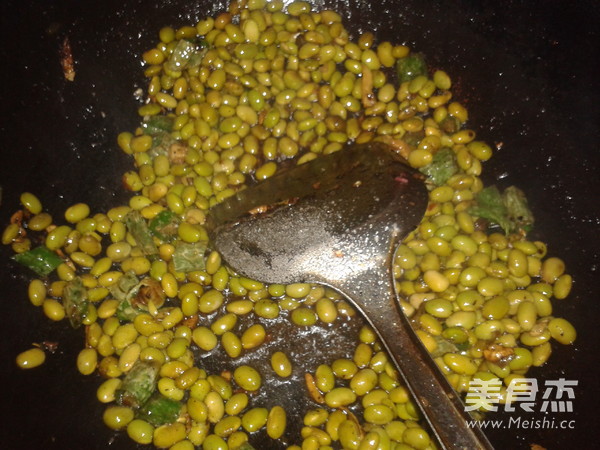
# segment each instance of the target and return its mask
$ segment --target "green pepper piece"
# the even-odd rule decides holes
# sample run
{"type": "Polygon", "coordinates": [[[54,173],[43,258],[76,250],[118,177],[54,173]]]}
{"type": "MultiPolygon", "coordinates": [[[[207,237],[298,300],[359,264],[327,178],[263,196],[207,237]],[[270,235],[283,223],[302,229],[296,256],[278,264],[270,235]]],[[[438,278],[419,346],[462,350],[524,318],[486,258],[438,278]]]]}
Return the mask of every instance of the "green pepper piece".
{"type": "Polygon", "coordinates": [[[433,157],[432,163],[419,170],[424,174],[427,175],[430,181],[437,186],[444,184],[449,178],[458,172],[458,166],[452,149],[446,147],[439,150],[433,157]]]}
{"type": "Polygon", "coordinates": [[[452,134],[460,130],[461,126],[460,120],[455,117],[450,115],[447,116],[447,117],[442,120],[440,124],[439,124],[441,129],[448,134],[452,134]]]}
{"type": "Polygon", "coordinates": [[[116,283],[109,287],[110,292],[115,299],[122,301],[126,299],[130,296],[130,292],[137,286],[139,282],[138,278],[133,271],[128,271],[122,276],[118,279],[116,283]]]}
{"type": "Polygon", "coordinates": [[[471,348],[471,346],[468,341],[467,342],[459,343],[456,344],[456,351],[459,352],[465,352],[471,348]]]}
{"type": "Polygon", "coordinates": [[[174,267],[177,272],[184,272],[184,273],[193,271],[204,270],[205,266],[205,261],[204,256],[207,246],[207,242],[202,241],[195,243],[179,243],[175,248],[172,259],[174,264],[174,267]]]}
{"type": "Polygon", "coordinates": [[[246,442],[242,444],[234,449],[235,450],[255,450],[255,449],[250,443],[246,442]]]}
{"type": "Polygon", "coordinates": [[[130,301],[126,299],[120,302],[117,308],[116,315],[119,320],[124,321],[132,321],[141,311],[133,307],[130,301]]]}
{"type": "Polygon", "coordinates": [[[434,339],[437,345],[435,350],[431,354],[433,358],[438,357],[443,355],[447,353],[453,353],[457,351],[457,344],[456,344],[441,336],[435,336],[434,339]]]}
{"type": "Polygon", "coordinates": [[[165,66],[168,71],[175,72],[181,71],[186,68],[191,57],[196,51],[196,44],[192,42],[185,39],[181,39],[176,45],[172,53],[169,58],[166,62],[165,66]]]}
{"type": "Polygon", "coordinates": [[[144,404],[152,395],[156,389],[157,383],[159,377],[160,363],[154,360],[138,360],[133,366],[124,378],[120,387],[115,394],[117,403],[121,405],[129,406],[134,408],[138,408],[144,404]]]}
{"type": "Polygon", "coordinates": [[[162,241],[167,242],[171,241],[177,234],[177,229],[179,224],[179,220],[176,214],[169,210],[164,210],[157,214],[149,223],[149,228],[151,233],[162,241]]]}
{"type": "Polygon", "coordinates": [[[161,133],[170,133],[172,130],[172,126],[174,121],[173,117],[161,115],[155,115],[157,116],[152,116],[142,122],[142,127],[145,134],[153,135],[161,133]]]}
{"type": "Polygon", "coordinates": [[[87,298],[87,289],[84,287],[83,282],[80,277],[76,277],[65,286],[63,294],[63,304],[69,321],[73,328],[77,328],[80,326],[88,311],[89,302],[87,298]]]}
{"type": "Polygon", "coordinates": [[[136,415],[137,418],[144,420],[153,425],[158,426],[175,422],[179,416],[183,405],[179,402],[168,398],[158,393],[156,393],[144,403],[138,411],[136,415]]]}
{"type": "Polygon", "coordinates": [[[181,39],[176,45],[172,53],[165,64],[165,68],[169,71],[174,72],[178,72],[188,68],[195,67],[201,64],[201,62],[209,46],[206,40],[202,38],[192,40],[188,39],[181,39]]]}
{"type": "Polygon", "coordinates": [[[14,255],[12,259],[35,272],[38,276],[43,277],[47,276],[59,266],[63,261],[57,254],[43,245],[26,252],[14,255]]]}
{"type": "Polygon", "coordinates": [[[166,296],[159,282],[149,277],[139,280],[133,271],[128,271],[113,285],[109,289],[113,297],[120,302],[117,309],[117,317],[123,321],[131,321],[140,313],[148,310],[148,305],[151,301],[157,309],[164,304],[166,296]]]}
{"type": "Polygon", "coordinates": [[[198,36],[194,41],[199,50],[204,50],[208,49],[210,45],[209,44],[207,40],[203,37],[198,36]]]}
{"type": "Polygon", "coordinates": [[[113,285],[109,289],[113,297],[120,302],[118,306],[116,314],[118,319],[122,321],[131,321],[141,312],[132,305],[131,299],[137,292],[140,285],[140,281],[133,271],[128,271],[113,285]]]}
{"type": "Polygon", "coordinates": [[[191,68],[199,66],[201,64],[209,46],[208,42],[203,38],[198,38],[194,41],[197,47],[196,51],[191,55],[186,66],[187,68],[191,68]]]}
{"type": "Polygon", "coordinates": [[[139,212],[134,210],[128,213],[125,217],[125,223],[128,230],[132,235],[144,255],[151,259],[155,259],[158,255],[158,249],[153,239],[153,237],[149,229],[146,221],[139,212]]]}
{"type": "Polygon", "coordinates": [[[396,69],[399,81],[402,82],[410,81],[418,76],[427,74],[427,67],[423,55],[416,53],[397,60],[396,69]]]}
{"type": "Polygon", "coordinates": [[[158,132],[152,135],[152,147],[148,150],[148,154],[153,158],[154,158],[160,155],[167,156],[169,152],[169,148],[173,143],[178,142],[169,133],[165,132],[158,132]]]}

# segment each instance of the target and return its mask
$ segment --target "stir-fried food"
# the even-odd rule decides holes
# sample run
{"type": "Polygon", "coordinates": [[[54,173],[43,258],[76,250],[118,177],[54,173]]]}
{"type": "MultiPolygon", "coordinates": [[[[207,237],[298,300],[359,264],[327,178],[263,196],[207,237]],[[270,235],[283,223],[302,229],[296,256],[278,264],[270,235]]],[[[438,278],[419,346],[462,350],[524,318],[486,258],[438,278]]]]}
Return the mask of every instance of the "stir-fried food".
{"type": "MultiPolygon", "coordinates": [[[[501,379],[500,401],[506,401],[506,390],[512,381],[524,377],[530,367],[543,365],[552,354],[552,340],[569,346],[577,336],[568,320],[553,316],[553,300],[568,298],[572,281],[560,257],[547,258],[546,244],[526,238],[534,221],[523,192],[513,186],[503,191],[482,185],[482,164],[492,156],[492,148],[468,128],[468,110],[453,97],[451,79],[444,71],[428,68],[424,57],[404,45],[378,40],[373,32],[351,35],[337,11],[315,9],[306,2],[233,1],[227,11],[188,26],[161,28],[157,44],[143,55],[148,86],[137,129],[120,133],[116,141],[134,164],[123,176],[123,185],[133,193],[128,203],[95,213],[84,202],[68,207],[64,218],[50,217],[35,194],[23,193],[22,210],[2,233],[2,243],[13,247],[16,261],[31,269],[37,276],[29,286],[28,298],[52,321],[67,319],[73,327],[85,328],[85,345],[76,364],[83,374],[99,373],[104,380],[98,389],[98,399],[106,405],[104,420],[108,427],[126,432],[134,442],[164,448],[251,448],[249,443],[260,430],[289,448],[368,448],[368,443],[392,442],[399,448],[435,448],[417,410],[372,329],[363,325],[346,357],[330,360],[324,348],[321,364],[301,380],[315,408],[299,412],[261,404],[257,394],[271,380],[289,379],[295,362],[293,356],[277,350],[269,354],[272,373],[262,373],[249,363],[237,364],[236,359],[269,344],[269,322],[284,318],[299,327],[323,327],[355,317],[352,307],[333,290],[312,284],[270,285],[235,274],[211,248],[204,224],[210,208],[246,186],[273,176],[283,166],[302,163],[342,149],[348,143],[385,142],[428,178],[429,204],[424,220],[399,247],[394,259],[395,285],[403,310],[435,362],[458,392],[465,393],[472,379],[501,379]],[[213,374],[201,357],[221,348],[230,360],[229,369],[213,374]],[[300,434],[286,432],[290,413],[304,417],[300,434]]],[[[31,368],[43,363],[46,353],[42,345],[22,353],[16,360],[21,368],[31,368]]]]}

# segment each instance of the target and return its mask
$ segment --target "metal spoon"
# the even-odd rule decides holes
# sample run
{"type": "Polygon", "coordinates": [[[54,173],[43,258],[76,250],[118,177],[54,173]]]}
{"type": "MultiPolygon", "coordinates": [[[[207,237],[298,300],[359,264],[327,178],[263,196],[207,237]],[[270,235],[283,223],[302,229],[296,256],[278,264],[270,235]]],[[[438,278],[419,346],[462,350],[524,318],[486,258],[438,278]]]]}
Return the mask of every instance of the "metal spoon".
{"type": "Polygon", "coordinates": [[[392,270],[394,251],[398,243],[420,223],[428,205],[428,195],[422,176],[382,143],[353,146],[282,172],[265,181],[245,189],[212,208],[209,217],[209,233],[214,246],[233,269],[250,278],[270,283],[312,282],[330,286],[347,297],[377,332],[441,446],[448,449],[492,449],[491,444],[478,427],[469,427],[466,422],[471,419],[459,397],[441,373],[413,331],[396,298],[392,270]]]}

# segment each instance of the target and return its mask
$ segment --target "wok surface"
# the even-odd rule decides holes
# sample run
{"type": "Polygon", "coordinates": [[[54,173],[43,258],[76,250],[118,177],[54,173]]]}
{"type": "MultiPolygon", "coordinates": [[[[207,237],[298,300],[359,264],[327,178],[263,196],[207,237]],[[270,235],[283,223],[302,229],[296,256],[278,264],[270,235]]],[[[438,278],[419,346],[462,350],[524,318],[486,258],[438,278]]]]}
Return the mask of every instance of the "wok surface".
{"type": "MultiPolygon", "coordinates": [[[[430,66],[446,70],[455,82],[454,94],[469,108],[471,127],[487,142],[504,144],[484,166],[484,181],[502,186],[515,184],[526,192],[537,221],[533,236],[549,243],[549,253],[563,258],[576,283],[569,299],[555,304],[556,313],[572,321],[580,333],[574,347],[555,347],[555,351],[548,365],[529,374],[550,379],[564,378],[578,381],[573,413],[556,414],[557,419],[575,420],[575,429],[507,429],[488,433],[498,449],[528,448],[532,442],[547,448],[589,448],[591,431],[597,427],[597,350],[599,306],[596,289],[599,264],[598,225],[598,125],[600,121],[598,102],[598,30],[600,8],[596,2],[474,2],[447,0],[435,2],[382,0],[370,7],[366,2],[323,1],[343,12],[351,29],[375,29],[379,38],[407,44],[426,55],[430,66]]],[[[57,218],[70,203],[88,201],[95,211],[103,211],[127,198],[119,178],[131,164],[115,145],[117,133],[137,126],[135,89],[145,87],[138,56],[155,42],[159,27],[185,25],[224,9],[224,2],[194,2],[175,0],[81,2],[73,0],[4,1],[0,6],[1,60],[0,181],[3,191],[0,209],[2,228],[17,207],[20,192],[34,192],[57,218]],[[58,47],[64,37],[69,36],[76,64],[75,82],[65,82],[60,69],[58,47]]],[[[65,323],[52,324],[26,300],[27,273],[10,261],[8,248],[0,249],[2,315],[0,321],[0,368],[3,418],[0,447],[7,449],[79,449],[136,448],[123,434],[115,436],[101,423],[102,407],[94,397],[100,378],[80,376],[74,364],[83,342],[82,331],[70,330],[65,323]],[[21,371],[14,364],[15,356],[36,341],[59,341],[59,351],[37,370],[21,371]]]]}

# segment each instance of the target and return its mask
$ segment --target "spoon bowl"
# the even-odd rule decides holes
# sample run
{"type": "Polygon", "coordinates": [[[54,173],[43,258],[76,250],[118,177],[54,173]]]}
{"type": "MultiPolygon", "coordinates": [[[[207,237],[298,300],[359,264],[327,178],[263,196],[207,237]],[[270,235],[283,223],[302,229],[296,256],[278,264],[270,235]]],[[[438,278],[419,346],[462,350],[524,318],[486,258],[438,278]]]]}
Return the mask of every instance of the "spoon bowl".
{"type": "Polygon", "coordinates": [[[288,284],[298,282],[318,283],[334,288],[350,300],[378,334],[442,448],[463,449],[493,448],[479,428],[468,426],[467,421],[471,419],[458,396],[441,373],[413,331],[398,302],[394,287],[392,263],[396,246],[421,222],[428,204],[428,194],[423,175],[412,168],[387,145],[380,143],[355,145],[281,172],[271,178],[242,190],[211,209],[208,223],[211,240],[225,261],[236,271],[246,276],[263,282],[288,284]]]}

